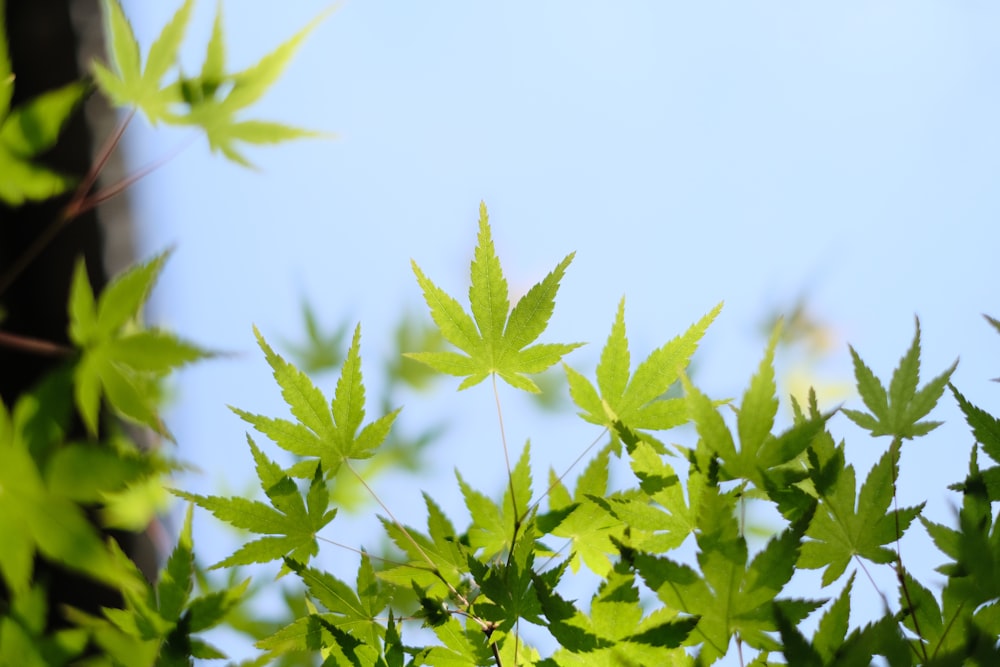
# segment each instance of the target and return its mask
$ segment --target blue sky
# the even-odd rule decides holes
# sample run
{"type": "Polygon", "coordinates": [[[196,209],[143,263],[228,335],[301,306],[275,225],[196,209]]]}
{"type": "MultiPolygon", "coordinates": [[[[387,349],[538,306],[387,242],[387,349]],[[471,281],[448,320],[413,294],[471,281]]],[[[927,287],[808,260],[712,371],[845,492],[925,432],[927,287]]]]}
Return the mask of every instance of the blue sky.
{"type": "MultiPolygon", "coordinates": [[[[295,143],[250,153],[260,171],[242,170],[209,153],[200,138],[140,184],[134,194],[145,254],[177,246],[156,296],[156,316],[192,340],[240,355],[195,367],[182,375],[170,420],[183,456],[204,470],[187,485],[202,492],[245,484],[252,471],[241,424],[225,404],[274,415],[286,414],[250,333],[253,322],[274,342],[300,335],[300,298],[309,297],[323,322],[361,321],[370,377],[391,344],[386,330],[403,310],[423,307],[409,264],[411,258],[452,294],[465,294],[479,201],[487,202],[499,254],[515,291],[536,282],[570,250],[578,253],[565,279],[547,340],[591,342],[570,361],[589,375],[623,293],[635,358],[678,334],[722,299],[727,305],[705,339],[697,380],[713,396],[738,396],[762,354],[761,320],[804,295],[833,342],[815,377],[833,383],[851,379],[848,341],[884,378],[912,339],[915,313],[923,324],[925,380],[962,355],[954,380],[970,400],[988,409],[997,406],[1000,340],[979,314],[998,314],[1000,111],[997,82],[1000,48],[994,34],[1000,8],[987,2],[686,2],[346,2],[317,28],[255,116],[334,133],[337,139],[295,143]]],[[[454,382],[444,381],[436,395],[405,405],[402,420],[450,411],[470,415],[433,454],[436,488],[449,485],[454,464],[486,487],[500,489],[502,464],[486,389],[453,394],[454,382]]],[[[948,397],[936,416],[951,423],[904,451],[903,505],[928,500],[929,516],[947,522],[951,500],[943,488],[962,476],[972,441],[948,397]]],[[[270,3],[227,2],[225,17],[231,63],[247,66],[325,9],[325,2],[270,3]]],[[[565,465],[594,435],[578,424],[571,433],[508,415],[511,441],[531,439],[541,464],[565,465]]],[[[186,135],[138,124],[129,130],[128,158],[137,167],[189,141],[186,135]]],[[[175,8],[173,2],[125,4],[144,46],[175,8]]],[[[859,468],[866,471],[887,444],[866,440],[841,416],[833,424],[859,468]]],[[[196,72],[211,23],[214,3],[202,2],[190,34],[185,67],[196,72]]],[[[199,550],[208,560],[226,555],[211,519],[201,516],[199,550]]],[[[419,481],[385,492],[419,522],[419,481]]]]}

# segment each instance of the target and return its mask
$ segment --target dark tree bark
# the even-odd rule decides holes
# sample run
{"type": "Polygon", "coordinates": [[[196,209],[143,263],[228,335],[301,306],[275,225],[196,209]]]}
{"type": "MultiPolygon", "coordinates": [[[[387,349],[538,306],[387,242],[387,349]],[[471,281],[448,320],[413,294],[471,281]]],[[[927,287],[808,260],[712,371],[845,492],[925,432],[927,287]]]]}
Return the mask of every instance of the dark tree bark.
{"type": "MultiPolygon", "coordinates": [[[[126,205],[119,200],[111,206],[88,212],[65,224],[0,295],[0,303],[7,314],[0,327],[4,332],[67,346],[67,301],[73,268],[79,256],[84,258],[96,293],[106,282],[105,266],[116,270],[131,259],[131,228],[126,205]]],[[[13,105],[86,76],[86,62],[103,49],[101,12],[97,0],[7,0],[5,15],[12,67],[15,74],[13,105]]],[[[69,121],[56,146],[41,159],[46,166],[60,172],[81,178],[93,161],[93,146],[104,141],[116,123],[113,112],[96,96],[69,121]]],[[[0,203],[0,277],[9,270],[54,223],[69,200],[69,194],[51,200],[12,208],[0,203]]],[[[61,604],[67,604],[96,613],[101,606],[121,605],[116,592],[41,560],[36,560],[36,579],[48,582],[50,623],[54,628],[62,625],[61,604]]],[[[51,371],[66,363],[65,359],[0,345],[0,397],[9,407],[51,371]]],[[[148,575],[155,570],[156,555],[144,535],[116,532],[112,534],[148,575]]],[[[122,171],[114,161],[109,166],[111,181],[122,171]]],[[[0,606],[7,595],[0,590],[0,606]]],[[[82,430],[70,436],[84,437],[82,430]]]]}

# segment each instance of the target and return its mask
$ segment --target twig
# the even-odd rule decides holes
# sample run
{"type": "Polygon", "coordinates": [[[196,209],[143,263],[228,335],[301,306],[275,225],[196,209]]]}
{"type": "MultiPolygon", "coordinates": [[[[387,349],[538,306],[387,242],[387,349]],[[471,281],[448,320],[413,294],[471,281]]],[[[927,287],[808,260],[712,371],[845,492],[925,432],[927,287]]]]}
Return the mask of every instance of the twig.
{"type": "Polygon", "coordinates": [[[65,225],[90,208],[84,208],[87,195],[93,187],[111,155],[120,141],[129,123],[135,114],[134,108],[119,124],[116,129],[105,141],[97,155],[96,159],[81,182],[76,189],[69,202],[56,219],[51,222],[31,244],[0,277],[0,294],[4,293],[10,286],[53,240],[65,225]]]}
{"type": "Polygon", "coordinates": [[[7,347],[42,356],[55,357],[64,357],[71,356],[75,351],[73,348],[59,344],[34,338],[0,331],[0,346],[7,347]]]}

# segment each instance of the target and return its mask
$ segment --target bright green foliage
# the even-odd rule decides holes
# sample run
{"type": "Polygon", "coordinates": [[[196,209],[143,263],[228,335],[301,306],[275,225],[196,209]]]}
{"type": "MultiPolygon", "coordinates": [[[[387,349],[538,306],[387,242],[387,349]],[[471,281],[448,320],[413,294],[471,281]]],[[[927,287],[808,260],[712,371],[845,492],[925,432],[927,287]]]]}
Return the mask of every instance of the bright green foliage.
{"type": "Polygon", "coordinates": [[[799,565],[806,568],[826,568],[822,583],[827,586],[841,576],[852,557],[861,557],[876,563],[890,563],[897,555],[884,546],[896,541],[922,509],[925,503],[913,507],[890,511],[898,469],[899,444],[894,442],[870,472],[857,496],[853,465],[847,465],[838,476],[831,489],[822,494],[820,508],[807,533],[812,540],[804,544],[799,565]]]}
{"type": "Polygon", "coordinates": [[[776,601],[776,597],[791,578],[799,553],[803,524],[794,525],[773,539],[748,563],[747,546],[735,520],[736,500],[732,494],[721,493],[717,488],[709,487],[703,492],[698,522],[700,531],[697,536],[699,572],[691,567],[668,559],[639,553],[635,557],[635,565],[645,582],[670,607],[699,618],[690,639],[695,643],[703,643],[701,656],[708,664],[726,653],[731,638],[736,632],[751,646],[764,650],[776,650],[780,648],[767,633],[777,631],[771,607],[775,602],[794,623],[800,621],[821,603],[797,600],[776,601]]]}
{"type": "Polygon", "coordinates": [[[391,566],[379,572],[379,578],[403,588],[409,588],[412,584],[421,588],[425,595],[441,598],[447,595],[450,589],[460,590],[467,589],[467,582],[462,581],[467,574],[470,551],[467,543],[463,543],[452,522],[426,492],[424,497],[428,512],[427,533],[423,534],[409,526],[401,527],[383,518],[382,522],[387,534],[396,546],[409,558],[409,562],[401,566],[391,566]]]}
{"type": "MultiPolygon", "coordinates": [[[[72,184],[72,179],[52,171],[34,162],[35,158],[55,144],[64,125],[87,93],[88,87],[81,83],[71,83],[37,97],[15,109],[11,108],[16,73],[12,72],[5,27],[0,20],[0,175],[0,201],[16,206],[28,200],[45,200],[61,194],[72,184]]],[[[0,17],[5,15],[5,1],[0,0],[0,17]]]]}
{"type": "Polygon", "coordinates": [[[553,619],[550,628],[563,647],[551,658],[556,665],[569,667],[573,666],[596,665],[610,667],[623,664],[660,665],[691,665],[694,660],[680,646],[689,635],[698,622],[697,618],[679,618],[676,610],[661,608],[647,615],[640,602],[633,574],[622,564],[609,574],[591,601],[588,615],[560,598],[540,578],[541,600],[548,616],[553,619]]]}
{"type": "Polygon", "coordinates": [[[523,453],[511,473],[511,483],[505,490],[502,503],[498,505],[486,495],[475,490],[464,481],[460,474],[456,473],[465,502],[473,521],[468,530],[468,544],[474,550],[482,549],[482,558],[487,559],[510,550],[517,531],[524,521],[528,512],[528,503],[531,497],[531,477],[529,461],[530,444],[526,443],[523,453]]]}
{"type": "MultiPolygon", "coordinates": [[[[397,659],[395,625],[377,620],[386,608],[430,625],[440,644],[407,649],[414,665],[520,664],[524,665],[713,664],[737,645],[759,652],[751,664],[765,665],[779,653],[792,665],[867,664],[880,655],[892,665],[930,664],[974,646],[975,656],[993,656],[984,638],[1000,626],[1000,570],[972,554],[1000,553],[982,475],[973,465],[958,530],[924,522],[938,544],[954,561],[942,570],[951,577],[940,600],[904,569],[892,545],[901,538],[923,506],[892,510],[901,440],[930,430],[922,420],[937,401],[951,371],[917,392],[920,342],[916,341],[896,369],[879,423],[895,423],[893,442],[857,492],[854,470],[827,430],[832,414],[820,414],[813,394],[806,411],[794,403],[794,424],[775,435],[779,402],[773,364],[780,328],[776,328],[738,407],[731,428],[714,402],[690,382],[683,369],[719,308],[654,353],[631,375],[622,303],[598,366],[596,387],[570,369],[570,388],[585,420],[608,427],[609,439],[578,476],[572,495],[557,472],[549,472],[548,512],[536,513],[528,445],[512,470],[500,503],[456,475],[471,521],[460,530],[426,492],[427,532],[382,517],[388,539],[403,553],[376,574],[364,556],[356,588],[297,558],[285,563],[301,577],[318,606],[259,644],[267,651],[321,651],[337,664],[381,665],[397,659]],[[852,579],[826,610],[812,639],[804,636],[797,625],[824,602],[789,597],[787,588],[797,567],[822,568],[825,586],[842,575],[852,559],[894,564],[899,575],[899,609],[862,628],[850,628],[852,579]],[[751,552],[740,520],[750,502],[772,504],[786,522],[759,551],[751,552]],[[692,422],[699,441],[685,450],[689,467],[680,474],[665,459],[666,451],[649,432],[692,422]],[[563,578],[584,563],[601,579],[586,611],[560,592],[563,578]],[[546,659],[522,640],[525,623],[545,628],[560,647],[546,659]],[[611,486],[612,458],[627,455],[636,486],[611,486]],[[636,575],[656,594],[662,606],[640,605],[636,575]],[[686,563],[674,554],[693,535],[697,557],[686,563]],[[686,394],[681,398],[663,398],[678,378],[686,394]]],[[[287,450],[308,458],[291,469],[314,472],[314,484],[324,476],[313,466],[337,465],[373,448],[354,443],[364,417],[358,332],[354,335],[331,407],[307,378],[258,339],[297,423],[237,412],[287,450]]],[[[496,372],[516,386],[528,378],[497,361],[512,326],[525,300],[511,311],[483,208],[470,292],[471,316],[414,267],[435,321],[445,338],[467,353],[418,353],[411,356],[445,372],[466,376],[464,387],[496,372]]],[[[566,260],[525,298],[541,316],[521,347],[543,331],[566,260]]],[[[958,397],[980,441],[992,453],[995,420],[958,397]]],[[[869,371],[857,375],[870,409],[878,382],[869,371]]]]}
{"type": "MultiPolygon", "coordinates": [[[[538,518],[540,527],[555,536],[571,540],[572,556],[569,562],[574,571],[578,570],[582,561],[594,572],[604,577],[613,567],[609,556],[618,553],[612,539],[622,539],[626,524],[608,504],[615,501],[628,502],[625,498],[616,497],[605,500],[608,490],[608,478],[609,448],[604,448],[587,466],[576,482],[576,487],[572,497],[554,472],[550,470],[549,514],[538,518]]],[[[643,508],[648,508],[648,503],[642,502],[643,508]]]]}
{"type": "MultiPolygon", "coordinates": [[[[255,327],[255,335],[296,422],[283,419],[274,419],[232,408],[234,412],[281,447],[298,456],[317,458],[325,475],[332,475],[348,460],[369,458],[386,438],[393,422],[398,414],[398,409],[362,427],[365,416],[365,391],[361,369],[359,325],[355,330],[351,346],[345,358],[332,402],[328,402],[322,393],[307,376],[275,352],[255,327]]],[[[292,476],[309,477],[315,468],[315,460],[311,458],[291,470],[292,476]]]]}
{"type": "MultiPolygon", "coordinates": [[[[491,632],[508,633],[513,630],[521,618],[542,626],[541,611],[532,576],[534,572],[535,559],[534,528],[529,525],[521,534],[510,555],[505,561],[496,561],[486,564],[470,557],[468,561],[469,571],[481,594],[472,606],[472,611],[481,619],[490,623],[491,632]]],[[[492,641],[499,639],[499,633],[491,636],[492,641]]]]}
{"type": "MultiPolygon", "coordinates": [[[[44,423],[50,419],[36,397],[29,395],[22,398],[11,415],[0,402],[0,503],[0,568],[3,583],[15,596],[30,595],[34,559],[37,555],[115,587],[127,587],[131,585],[128,573],[112,558],[82,509],[73,501],[80,489],[71,487],[65,490],[58,474],[46,481],[33,454],[48,443],[39,440],[39,426],[60,428],[57,422],[44,423]]],[[[109,488],[96,479],[90,482],[91,492],[109,488]]]]}
{"type": "MultiPolygon", "coordinates": [[[[73,610],[70,615],[92,634],[96,643],[118,664],[150,664],[154,657],[158,666],[189,665],[191,659],[217,659],[227,657],[220,650],[194,635],[221,624],[231,609],[239,603],[249,583],[249,578],[230,589],[193,597],[194,559],[191,528],[192,512],[189,508],[177,545],[160,574],[155,587],[145,584],[141,574],[132,568],[132,577],[137,582],[144,582],[138,590],[126,591],[124,609],[104,608],[102,619],[73,610]]],[[[132,566],[125,555],[116,549],[117,561],[132,566]]]]}
{"type": "Polygon", "coordinates": [[[225,72],[225,45],[220,4],[199,77],[188,78],[176,72],[173,78],[167,76],[175,70],[178,51],[184,38],[195,0],[186,0],[150,47],[143,64],[137,40],[118,0],[104,0],[110,43],[111,68],[94,61],[93,66],[96,83],[116,105],[134,108],[144,113],[150,122],[197,126],[204,131],[212,149],[220,151],[229,159],[244,166],[253,166],[238,149],[238,144],[269,144],[316,135],[316,133],[268,121],[240,120],[238,115],[262,97],[282,73],[307,35],[327,14],[322,15],[251,67],[236,73],[225,72]]]}
{"type": "MultiPolygon", "coordinates": [[[[764,357],[743,397],[742,405],[736,410],[740,446],[737,450],[733,435],[711,400],[691,384],[685,375],[681,377],[687,396],[688,411],[697,428],[700,439],[699,446],[717,457],[725,478],[746,480],[759,490],[766,490],[773,496],[775,491],[801,481],[806,477],[805,469],[792,464],[821,431],[828,416],[797,421],[791,428],[776,436],[771,434],[778,407],[773,367],[774,350],[780,336],[780,327],[775,329],[764,357]]],[[[804,511],[805,507],[799,507],[798,512],[804,511]]]]}
{"type": "Polygon", "coordinates": [[[597,388],[575,370],[565,366],[573,401],[584,411],[579,414],[585,421],[604,426],[614,433],[614,423],[619,422],[631,430],[666,430],[687,422],[687,412],[683,398],[663,398],[671,385],[679,379],[680,372],[687,366],[701,339],[722,308],[721,302],[683,334],[654,351],[639,366],[630,378],[630,355],[624,319],[624,297],[619,304],[615,321],[604,348],[596,371],[597,388]]]}
{"type": "MultiPolygon", "coordinates": [[[[141,309],[166,259],[164,254],[115,278],[97,298],[79,262],[69,296],[69,336],[79,355],[9,409],[0,404],[0,665],[184,665],[225,656],[198,635],[225,622],[251,634],[262,656],[245,664],[313,664],[382,667],[709,665],[725,657],[750,665],[870,665],[877,656],[891,666],[1000,665],[1000,516],[1000,420],[951,389],[976,439],[966,479],[949,487],[962,495],[955,527],[920,519],[946,561],[937,569],[946,582],[928,584],[906,566],[901,539],[924,505],[900,509],[896,491],[902,441],[928,435],[939,423],[924,420],[940,399],[956,366],[919,387],[920,327],[886,387],[852,348],[858,391],[868,411],[843,411],[873,436],[891,435],[891,443],[858,491],[854,470],[811,394],[807,407],[793,401],[794,423],[781,431],[774,358],[783,331],[777,326],[738,407],[712,400],[688,378],[686,368],[721,304],[632,369],[622,298],[591,382],[566,365],[570,395],[585,421],[605,428],[578,476],[572,494],[564,481],[574,469],[549,472],[547,491],[535,496],[529,444],[510,472],[499,503],[455,472],[470,520],[458,528],[431,494],[425,491],[426,531],[402,524],[379,498],[388,552],[379,557],[362,550],[356,577],[349,582],[322,568],[319,533],[336,516],[344,474],[374,496],[364,477],[388,465],[408,466],[435,429],[412,441],[390,433],[399,409],[367,422],[358,325],[345,354],[340,349],[347,327],[323,337],[310,310],[302,367],[309,371],[341,365],[332,400],[254,331],[292,418],[274,418],[233,409],[245,421],[296,458],[284,469],[247,438],[265,500],[174,492],[252,536],[214,568],[230,568],[227,585],[213,586],[195,561],[190,507],[176,546],[155,583],[148,584],[114,541],[102,539],[94,526],[143,528],[151,516],[151,503],[131,499],[164,491],[162,476],[178,464],[129,442],[110,419],[101,422],[102,398],[117,415],[167,435],[158,413],[161,380],[174,368],[205,356],[205,351],[140,322],[141,309]],[[826,602],[791,597],[789,586],[796,568],[822,568],[824,587],[842,577],[853,558],[859,567],[890,564],[898,582],[896,591],[878,591],[887,607],[867,626],[850,625],[855,571],[807,638],[799,623],[826,602]],[[105,585],[121,605],[94,613],[48,606],[48,575],[57,567],[105,585]],[[280,560],[286,604],[280,619],[264,620],[236,608],[250,587],[241,567],[280,560]],[[780,521],[759,550],[747,544],[747,511],[763,505],[780,521]],[[582,563],[597,577],[583,604],[566,598],[582,563]],[[694,445],[662,446],[655,433],[690,424],[694,445]],[[430,628],[412,645],[402,644],[403,624],[418,621],[430,628]],[[545,635],[556,647],[544,657],[529,638],[545,635]],[[78,414],[88,436],[67,438],[78,414]],[[994,463],[980,470],[979,446],[994,463]],[[640,579],[656,596],[640,598],[640,579]],[[616,464],[629,465],[632,475],[616,475],[616,464]]],[[[199,126],[213,149],[246,166],[241,145],[272,143],[311,134],[288,126],[240,118],[276,80],[319,18],[245,71],[228,73],[220,5],[199,74],[184,76],[176,59],[195,5],[185,0],[143,56],[119,0],[105,0],[110,65],[94,64],[97,85],[115,104],[144,113],[150,122],[199,126]]],[[[422,348],[390,367],[390,380],[425,387],[433,371],[461,377],[460,390],[497,376],[519,390],[541,391],[533,378],[581,344],[536,344],[549,322],[571,253],[513,306],[482,203],[467,310],[412,265],[435,327],[401,327],[396,338],[422,348]]],[[[62,192],[70,181],[33,164],[35,157],[52,146],[87,87],[74,84],[11,110],[12,74],[0,25],[0,199],[13,204],[62,192]]]]}
{"type": "Polygon", "coordinates": [[[887,392],[884,386],[862,360],[855,350],[851,348],[858,390],[870,413],[845,409],[844,413],[858,425],[870,431],[873,436],[891,435],[900,440],[925,435],[938,426],[941,422],[919,421],[928,414],[940,398],[958,362],[933,379],[918,391],[920,360],[920,322],[916,319],[916,331],[911,347],[901,359],[898,367],[894,372],[887,392]]]}
{"type": "Polygon", "coordinates": [[[276,464],[260,451],[252,439],[247,437],[255,461],[258,478],[270,504],[241,498],[207,497],[180,491],[174,493],[206,509],[218,518],[240,529],[264,535],[259,539],[246,543],[232,555],[212,567],[216,568],[267,562],[287,556],[303,560],[317,553],[316,534],[334,518],[337,509],[328,510],[329,496],[321,466],[317,466],[304,498],[295,482],[276,464]]]}
{"type": "Polygon", "coordinates": [[[311,598],[323,606],[327,611],[300,618],[268,638],[258,642],[257,647],[272,651],[305,651],[319,647],[314,644],[318,641],[330,646],[336,643],[335,629],[360,637],[370,646],[379,646],[386,634],[386,629],[377,617],[390,601],[390,590],[382,585],[376,577],[368,556],[363,556],[355,584],[350,585],[325,572],[308,567],[292,559],[286,559],[285,565],[298,575],[306,585],[311,598]]]}
{"type": "Polygon", "coordinates": [[[90,433],[96,435],[102,394],[119,415],[149,427],[164,435],[170,435],[156,413],[160,381],[175,368],[208,356],[207,352],[163,330],[142,328],[139,318],[141,310],[168,256],[161,254],[148,262],[135,267],[113,279],[96,301],[82,260],[77,263],[69,300],[69,338],[82,351],[74,375],[74,390],[76,405],[90,433]]]}
{"type": "Polygon", "coordinates": [[[471,667],[492,664],[492,655],[481,631],[473,628],[464,628],[454,617],[450,617],[443,623],[434,628],[434,633],[443,645],[424,648],[415,657],[415,665],[430,665],[438,667],[471,667]]]}
{"type": "Polygon", "coordinates": [[[507,284],[493,245],[486,206],[482,202],[480,209],[478,242],[471,266],[471,284],[469,293],[472,315],[468,314],[457,301],[435,285],[413,261],[412,266],[432,316],[445,339],[463,352],[418,352],[407,355],[441,372],[465,378],[459,386],[460,390],[482,382],[487,376],[496,375],[512,386],[531,392],[539,392],[538,386],[527,376],[544,371],[581,344],[532,344],[545,329],[554,308],[554,300],[561,280],[574,254],[569,255],[539,283],[534,286],[510,309],[507,284]]]}
{"type": "MultiPolygon", "coordinates": [[[[953,386],[949,385],[959,405],[963,412],[976,440],[980,444],[987,455],[996,462],[1000,462],[1000,420],[978,407],[972,404],[953,386]]],[[[1000,467],[996,465],[981,472],[991,501],[1000,500],[1000,467]]]]}
{"type": "Polygon", "coordinates": [[[46,634],[46,617],[48,610],[45,588],[41,586],[36,586],[13,597],[8,615],[0,616],[0,665],[20,665],[26,667],[46,667],[67,665],[84,651],[88,639],[86,629],[73,627],[46,634]]]}
{"type": "Polygon", "coordinates": [[[187,0],[164,27],[161,33],[150,48],[143,67],[139,46],[130,24],[117,0],[105,0],[104,8],[108,23],[107,28],[110,35],[110,58],[117,72],[113,72],[97,61],[93,65],[96,81],[103,91],[116,105],[125,107],[133,106],[143,111],[154,124],[168,117],[171,106],[181,101],[177,82],[164,85],[161,81],[174,66],[194,5],[194,0],[187,0]]]}

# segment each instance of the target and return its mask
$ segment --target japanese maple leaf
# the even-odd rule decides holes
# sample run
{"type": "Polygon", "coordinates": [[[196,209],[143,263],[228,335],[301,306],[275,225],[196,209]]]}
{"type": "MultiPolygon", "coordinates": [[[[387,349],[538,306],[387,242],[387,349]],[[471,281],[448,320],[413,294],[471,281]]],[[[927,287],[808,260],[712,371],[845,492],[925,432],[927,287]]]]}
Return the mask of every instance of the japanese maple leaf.
{"type": "Polygon", "coordinates": [[[665,430],[681,425],[689,419],[683,398],[665,396],[672,384],[678,380],[680,373],[688,364],[707,328],[721,311],[721,302],[682,335],[676,337],[651,353],[630,376],[631,358],[624,317],[625,298],[619,304],[616,317],[596,370],[596,387],[581,374],[569,367],[565,367],[572,399],[583,411],[579,413],[582,418],[591,423],[602,425],[615,433],[617,421],[630,429],[665,430]]]}
{"type": "Polygon", "coordinates": [[[477,384],[494,373],[512,386],[534,393],[541,391],[527,375],[541,372],[558,362],[566,354],[583,344],[531,344],[542,334],[551,316],[559,283],[574,255],[570,254],[539,283],[532,287],[511,310],[507,285],[492,241],[486,206],[481,202],[478,241],[471,267],[471,284],[469,293],[472,316],[468,314],[457,301],[433,283],[413,261],[412,266],[434,320],[445,339],[464,352],[419,352],[406,355],[444,373],[465,378],[459,386],[460,390],[477,384]]]}
{"type": "Polygon", "coordinates": [[[890,511],[895,484],[893,480],[898,477],[899,442],[894,442],[872,469],[857,496],[854,466],[848,465],[840,472],[830,490],[823,495],[820,507],[806,534],[811,540],[803,545],[798,566],[809,569],[826,568],[822,578],[823,586],[828,585],[840,577],[853,557],[858,556],[876,563],[889,563],[895,559],[896,553],[885,546],[897,540],[925,505],[890,511]]]}

